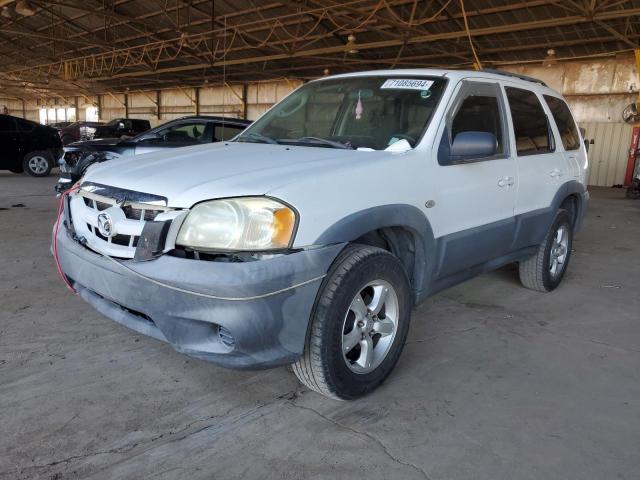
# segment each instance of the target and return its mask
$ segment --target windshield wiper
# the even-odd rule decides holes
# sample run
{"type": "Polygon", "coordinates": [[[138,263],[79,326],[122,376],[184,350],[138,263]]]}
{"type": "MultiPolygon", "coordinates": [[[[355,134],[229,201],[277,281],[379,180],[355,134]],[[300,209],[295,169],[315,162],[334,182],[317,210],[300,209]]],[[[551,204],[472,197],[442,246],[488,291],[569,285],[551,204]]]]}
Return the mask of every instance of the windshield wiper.
{"type": "Polygon", "coordinates": [[[279,144],[280,142],[273,138],[262,134],[257,132],[247,132],[238,136],[237,140],[247,139],[251,139],[259,142],[271,144],[279,144]]]}
{"type": "Polygon", "coordinates": [[[302,137],[295,140],[295,142],[306,143],[312,143],[323,144],[334,148],[347,149],[352,149],[354,148],[350,145],[336,141],[331,140],[318,137],[308,136],[306,137],[302,137]]]}

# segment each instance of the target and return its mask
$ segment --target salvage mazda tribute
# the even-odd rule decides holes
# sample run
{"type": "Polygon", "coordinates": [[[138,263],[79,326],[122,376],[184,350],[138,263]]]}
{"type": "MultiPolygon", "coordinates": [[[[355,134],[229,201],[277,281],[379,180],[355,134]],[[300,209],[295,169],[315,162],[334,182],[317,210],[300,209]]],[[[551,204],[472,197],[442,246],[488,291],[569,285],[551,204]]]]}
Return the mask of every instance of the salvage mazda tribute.
{"type": "Polygon", "coordinates": [[[290,363],[301,382],[315,391],[339,399],[354,399],[376,388],[394,368],[406,341],[412,307],[436,292],[508,263],[517,262],[522,285],[545,293],[558,287],[570,261],[573,234],[580,227],[589,196],[585,186],[586,152],[570,110],[559,94],[534,79],[489,71],[397,70],[340,75],[309,82],[285,98],[233,140],[96,164],[62,200],[51,248],[66,284],[102,314],[141,333],[170,343],[177,351],[227,367],[261,369],[290,363]]]}

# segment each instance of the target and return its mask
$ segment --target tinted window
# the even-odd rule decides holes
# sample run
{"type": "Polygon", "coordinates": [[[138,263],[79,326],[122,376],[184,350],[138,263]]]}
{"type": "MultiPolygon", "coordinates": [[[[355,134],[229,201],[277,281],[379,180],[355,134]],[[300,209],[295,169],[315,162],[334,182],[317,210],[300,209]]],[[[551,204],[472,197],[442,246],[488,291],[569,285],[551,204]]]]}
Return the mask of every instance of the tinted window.
{"type": "Polygon", "coordinates": [[[563,100],[555,97],[545,95],[544,97],[549,107],[560,134],[563,145],[566,150],[577,150],[580,146],[580,138],[574,121],[568,106],[563,100]]]}
{"type": "Polygon", "coordinates": [[[503,154],[504,150],[502,134],[502,126],[498,99],[494,96],[473,95],[466,98],[461,105],[452,122],[451,129],[451,139],[453,141],[458,133],[471,131],[486,132],[494,134],[497,140],[497,154],[503,154]]]}
{"type": "Polygon", "coordinates": [[[206,124],[202,122],[197,122],[195,123],[183,123],[162,129],[157,132],[165,141],[172,142],[178,142],[191,143],[203,141],[203,136],[206,126],[206,124]]]}
{"type": "Polygon", "coordinates": [[[0,131],[6,132],[8,131],[12,132],[16,129],[14,120],[12,118],[8,117],[1,117],[0,115],[0,131]]]}
{"type": "Polygon", "coordinates": [[[506,91],[512,118],[516,142],[516,146],[518,155],[526,155],[547,153],[554,150],[552,138],[548,123],[547,117],[537,96],[532,92],[518,88],[506,87],[506,91]]]}
{"type": "Polygon", "coordinates": [[[33,130],[35,126],[33,123],[26,121],[18,119],[16,120],[18,127],[19,131],[31,131],[33,130]]]}
{"type": "Polygon", "coordinates": [[[234,137],[240,133],[244,130],[244,128],[230,125],[226,125],[216,125],[214,131],[214,137],[213,141],[221,141],[228,140],[234,137]]]}
{"type": "Polygon", "coordinates": [[[132,120],[131,122],[135,130],[145,130],[149,128],[149,123],[148,121],[140,120],[132,120]]]}

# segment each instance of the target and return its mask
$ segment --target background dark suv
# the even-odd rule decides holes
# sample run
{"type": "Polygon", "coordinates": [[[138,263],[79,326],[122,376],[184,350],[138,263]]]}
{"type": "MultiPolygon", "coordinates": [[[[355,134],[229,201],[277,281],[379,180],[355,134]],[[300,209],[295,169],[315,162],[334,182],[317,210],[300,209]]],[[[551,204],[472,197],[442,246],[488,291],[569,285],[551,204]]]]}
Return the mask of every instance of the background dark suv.
{"type": "Polygon", "coordinates": [[[48,175],[53,167],[57,165],[57,160],[62,152],[62,144],[56,129],[20,118],[7,115],[0,115],[0,143],[2,150],[0,157],[0,169],[9,170],[15,173],[20,173],[24,171],[33,176],[42,177],[48,175]]]}
{"type": "Polygon", "coordinates": [[[64,145],[79,141],[83,141],[100,138],[119,138],[123,136],[135,136],[150,129],[150,124],[149,120],[121,118],[117,118],[110,121],[106,124],[100,122],[78,121],[59,129],[59,134],[64,145]]]}
{"type": "Polygon", "coordinates": [[[116,118],[103,125],[97,127],[93,138],[108,138],[112,137],[119,138],[123,136],[133,137],[150,129],[150,124],[149,120],[124,118],[116,118]]]}

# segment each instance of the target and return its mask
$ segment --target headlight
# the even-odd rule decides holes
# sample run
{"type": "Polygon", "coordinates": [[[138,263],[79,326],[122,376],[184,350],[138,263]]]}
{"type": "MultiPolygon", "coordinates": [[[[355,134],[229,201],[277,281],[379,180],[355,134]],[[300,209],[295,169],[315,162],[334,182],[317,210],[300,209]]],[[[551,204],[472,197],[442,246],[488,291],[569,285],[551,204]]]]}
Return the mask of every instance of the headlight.
{"type": "Polygon", "coordinates": [[[296,214],[291,208],[275,200],[264,197],[245,197],[209,201],[198,204],[191,209],[179,231],[175,244],[196,249],[260,251],[287,248],[292,243],[296,220],[296,214]]]}

